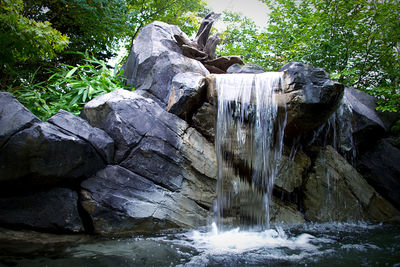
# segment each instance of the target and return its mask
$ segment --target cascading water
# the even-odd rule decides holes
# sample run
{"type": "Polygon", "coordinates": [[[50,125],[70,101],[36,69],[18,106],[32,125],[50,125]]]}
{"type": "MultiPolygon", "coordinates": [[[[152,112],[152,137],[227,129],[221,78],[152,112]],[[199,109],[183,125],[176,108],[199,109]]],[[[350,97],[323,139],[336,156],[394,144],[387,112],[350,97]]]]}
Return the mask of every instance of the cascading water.
{"type": "Polygon", "coordinates": [[[215,80],[216,89],[218,94],[218,111],[216,137],[216,148],[218,167],[217,199],[215,208],[216,216],[216,222],[219,228],[225,228],[238,227],[259,230],[269,228],[269,206],[274,182],[277,172],[277,168],[282,152],[283,135],[286,119],[286,112],[278,112],[278,107],[274,95],[279,89],[282,82],[282,72],[269,72],[260,74],[238,74],[216,75],[215,80]]]}

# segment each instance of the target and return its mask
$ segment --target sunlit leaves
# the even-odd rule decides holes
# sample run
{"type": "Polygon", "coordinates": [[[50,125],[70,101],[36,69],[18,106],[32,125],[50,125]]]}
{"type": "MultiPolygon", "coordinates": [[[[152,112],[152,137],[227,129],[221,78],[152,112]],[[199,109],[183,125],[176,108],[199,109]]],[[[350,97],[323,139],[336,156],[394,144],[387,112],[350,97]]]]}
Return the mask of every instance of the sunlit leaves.
{"type": "Polygon", "coordinates": [[[68,37],[55,30],[49,22],[37,22],[22,15],[23,8],[23,4],[22,0],[1,0],[0,5],[0,68],[3,68],[7,65],[11,65],[17,62],[24,62],[30,60],[41,60],[53,58],[67,46],[68,42],[68,37]]]}

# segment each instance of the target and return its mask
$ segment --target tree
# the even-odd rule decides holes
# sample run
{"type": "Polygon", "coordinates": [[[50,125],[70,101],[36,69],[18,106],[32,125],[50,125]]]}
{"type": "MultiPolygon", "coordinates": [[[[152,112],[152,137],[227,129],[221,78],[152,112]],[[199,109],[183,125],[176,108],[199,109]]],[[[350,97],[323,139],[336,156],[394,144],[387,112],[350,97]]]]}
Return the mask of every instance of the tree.
{"type": "MultiPolygon", "coordinates": [[[[124,0],[25,0],[24,16],[33,20],[43,22],[50,22],[54,28],[69,37],[70,43],[67,51],[80,52],[88,51],[100,59],[107,59],[113,56],[119,40],[130,34],[129,27],[126,23],[128,19],[128,10],[124,0]]],[[[73,64],[82,59],[75,53],[64,54],[59,60],[64,63],[73,64]]]]}
{"type": "Polygon", "coordinates": [[[11,73],[16,71],[14,67],[17,64],[23,64],[28,61],[33,62],[44,60],[52,59],[68,45],[68,37],[53,28],[49,22],[38,22],[23,16],[22,12],[24,6],[22,0],[1,0],[0,7],[0,75],[3,79],[7,80],[11,73]]]}
{"type": "MultiPolygon", "coordinates": [[[[299,61],[326,69],[332,77],[347,85],[363,90],[377,97],[382,110],[400,111],[400,48],[400,2],[396,0],[349,0],[345,1],[339,0],[263,0],[268,6],[271,11],[268,27],[262,31],[252,31],[248,46],[250,51],[256,48],[254,55],[262,54],[257,63],[269,69],[276,69],[292,61],[299,61]]],[[[244,30],[238,35],[242,37],[249,34],[244,30]]],[[[227,35],[232,35],[233,31],[229,29],[227,35]]]]}

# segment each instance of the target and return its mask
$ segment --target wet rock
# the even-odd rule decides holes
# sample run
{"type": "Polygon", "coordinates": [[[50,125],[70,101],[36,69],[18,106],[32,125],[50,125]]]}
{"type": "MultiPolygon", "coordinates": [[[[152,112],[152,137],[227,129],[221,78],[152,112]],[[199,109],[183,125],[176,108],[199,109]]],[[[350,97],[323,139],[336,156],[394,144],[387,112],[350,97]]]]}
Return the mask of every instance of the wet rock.
{"type": "Polygon", "coordinates": [[[314,167],[306,179],[304,187],[304,197],[305,219],[316,222],[339,221],[357,221],[361,220],[384,221],[388,221],[394,217],[399,215],[399,212],[388,202],[381,198],[378,194],[351,165],[330,146],[321,149],[316,158],[314,167]],[[378,200],[379,207],[373,203],[378,200]]]}
{"type": "Polygon", "coordinates": [[[46,122],[37,124],[14,135],[0,151],[0,183],[3,185],[1,190],[7,191],[10,188],[29,188],[30,186],[39,187],[43,185],[52,186],[68,184],[72,184],[84,178],[89,177],[97,171],[105,166],[104,161],[90,144],[70,133],[52,124],[46,122]]]}
{"type": "Polygon", "coordinates": [[[209,103],[208,102],[204,102],[204,103],[197,111],[193,116],[192,120],[192,124],[195,129],[197,130],[212,143],[214,143],[215,138],[215,134],[216,128],[215,130],[217,115],[217,111],[215,107],[209,103]]]}
{"type": "Polygon", "coordinates": [[[311,165],[311,159],[301,150],[296,153],[291,154],[288,148],[285,148],[280,162],[279,163],[278,171],[278,175],[275,180],[274,186],[281,190],[285,191],[287,193],[293,193],[295,189],[301,187],[303,179],[303,174],[311,165]]]}
{"type": "Polygon", "coordinates": [[[169,98],[172,85],[172,79],[179,73],[192,72],[205,76],[209,74],[208,70],[198,61],[187,57],[182,54],[182,51],[174,37],[180,35],[185,37],[182,39],[188,39],[182,31],[176,26],[156,21],[144,27],[135,39],[133,47],[123,68],[126,79],[128,84],[136,88],[137,92],[156,101],[162,108],[167,108],[169,98]]]}
{"type": "Polygon", "coordinates": [[[244,65],[234,64],[228,68],[226,72],[229,74],[230,73],[254,73],[252,74],[262,73],[266,71],[261,67],[256,65],[244,65]]]}
{"type": "Polygon", "coordinates": [[[205,77],[197,73],[186,72],[178,74],[172,79],[172,86],[169,98],[167,110],[183,119],[187,120],[191,118],[195,110],[201,106],[205,99],[206,89],[205,77]]]}
{"type": "Polygon", "coordinates": [[[64,110],[60,110],[59,112],[50,118],[47,122],[55,125],[77,136],[90,143],[102,157],[106,163],[112,163],[113,159],[114,151],[114,141],[103,131],[98,128],[93,127],[86,121],[64,110]]]}
{"type": "Polygon", "coordinates": [[[181,194],[177,192],[172,192],[160,186],[156,185],[151,181],[120,166],[109,166],[98,172],[95,176],[87,180],[82,183],[82,205],[93,221],[94,231],[96,234],[116,236],[130,234],[134,232],[139,233],[151,233],[158,230],[179,227],[195,227],[206,224],[208,213],[194,202],[181,194]]]}
{"type": "Polygon", "coordinates": [[[400,209],[400,150],[392,144],[392,139],[382,139],[375,144],[370,146],[364,153],[360,155],[358,162],[358,169],[363,176],[368,182],[371,185],[385,198],[391,202],[397,209],[400,209]]]}
{"type": "Polygon", "coordinates": [[[362,144],[367,143],[371,140],[375,140],[384,134],[386,130],[386,128],[383,122],[376,111],[376,98],[356,89],[350,87],[346,87],[344,96],[351,106],[353,115],[352,120],[353,135],[357,146],[362,144]]]}
{"type": "Polygon", "coordinates": [[[77,206],[78,202],[78,194],[70,189],[62,188],[54,188],[48,191],[33,193],[27,195],[2,198],[0,198],[0,225],[16,228],[26,228],[44,231],[59,232],[83,232],[84,228],[81,219],[79,215],[77,206]]]}
{"type": "Polygon", "coordinates": [[[301,134],[314,130],[323,125],[338,107],[343,96],[344,86],[337,82],[330,80],[327,72],[320,68],[316,68],[302,63],[294,62],[286,65],[279,70],[285,72],[283,86],[283,94],[277,96],[278,102],[280,106],[286,106],[287,114],[287,124],[285,130],[285,136],[289,138],[293,138],[301,134]]]}
{"type": "Polygon", "coordinates": [[[38,118],[27,109],[19,102],[9,93],[5,92],[0,92],[0,148],[6,143],[11,136],[18,132],[31,126],[35,123],[41,122],[39,118],[38,118]]]}
{"type": "Polygon", "coordinates": [[[92,126],[99,127],[108,133],[115,141],[116,161],[123,167],[172,191],[182,190],[187,197],[207,206],[211,205],[212,198],[215,194],[215,185],[217,172],[214,148],[207,140],[185,122],[176,116],[164,110],[152,100],[142,97],[135,92],[131,92],[124,90],[118,90],[91,101],[85,105],[82,113],[92,126]]]}
{"type": "Polygon", "coordinates": [[[300,224],[305,223],[305,221],[302,213],[298,210],[296,205],[292,203],[282,201],[277,198],[273,198],[271,202],[270,209],[270,220],[272,224],[283,224],[287,225],[296,224],[300,224]]]}
{"type": "Polygon", "coordinates": [[[79,234],[59,234],[38,232],[29,230],[17,230],[19,231],[4,228],[0,228],[0,255],[4,255],[26,256],[30,257],[35,256],[43,256],[45,253],[47,257],[51,257],[53,251],[55,257],[59,256],[60,250],[63,250],[68,247],[82,243],[93,241],[87,235],[79,234]]]}

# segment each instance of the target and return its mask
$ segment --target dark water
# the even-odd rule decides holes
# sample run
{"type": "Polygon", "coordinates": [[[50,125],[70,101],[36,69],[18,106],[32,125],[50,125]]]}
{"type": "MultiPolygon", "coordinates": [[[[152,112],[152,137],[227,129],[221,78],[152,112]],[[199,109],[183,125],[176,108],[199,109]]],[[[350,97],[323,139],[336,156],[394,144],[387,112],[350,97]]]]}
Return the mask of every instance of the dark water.
{"type": "Polygon", "coordinates": [[[82,242],[67,245],[47,246],[39,246],[23,243],[15,243],[4,248],[4,243],[0,250],[0,265],[5,266],[300,266],[400,266],[400,226],[357,224],[337,224],[309,224],[293,227],[278,227],[262,232],[242,232],[237,229],[222,233],[217,233],[211,229],[206,229],[168,233],[160,233],[151,237],[136,236],[131,238],[115,239],[103,239],[89,238],[82,242]]]}

